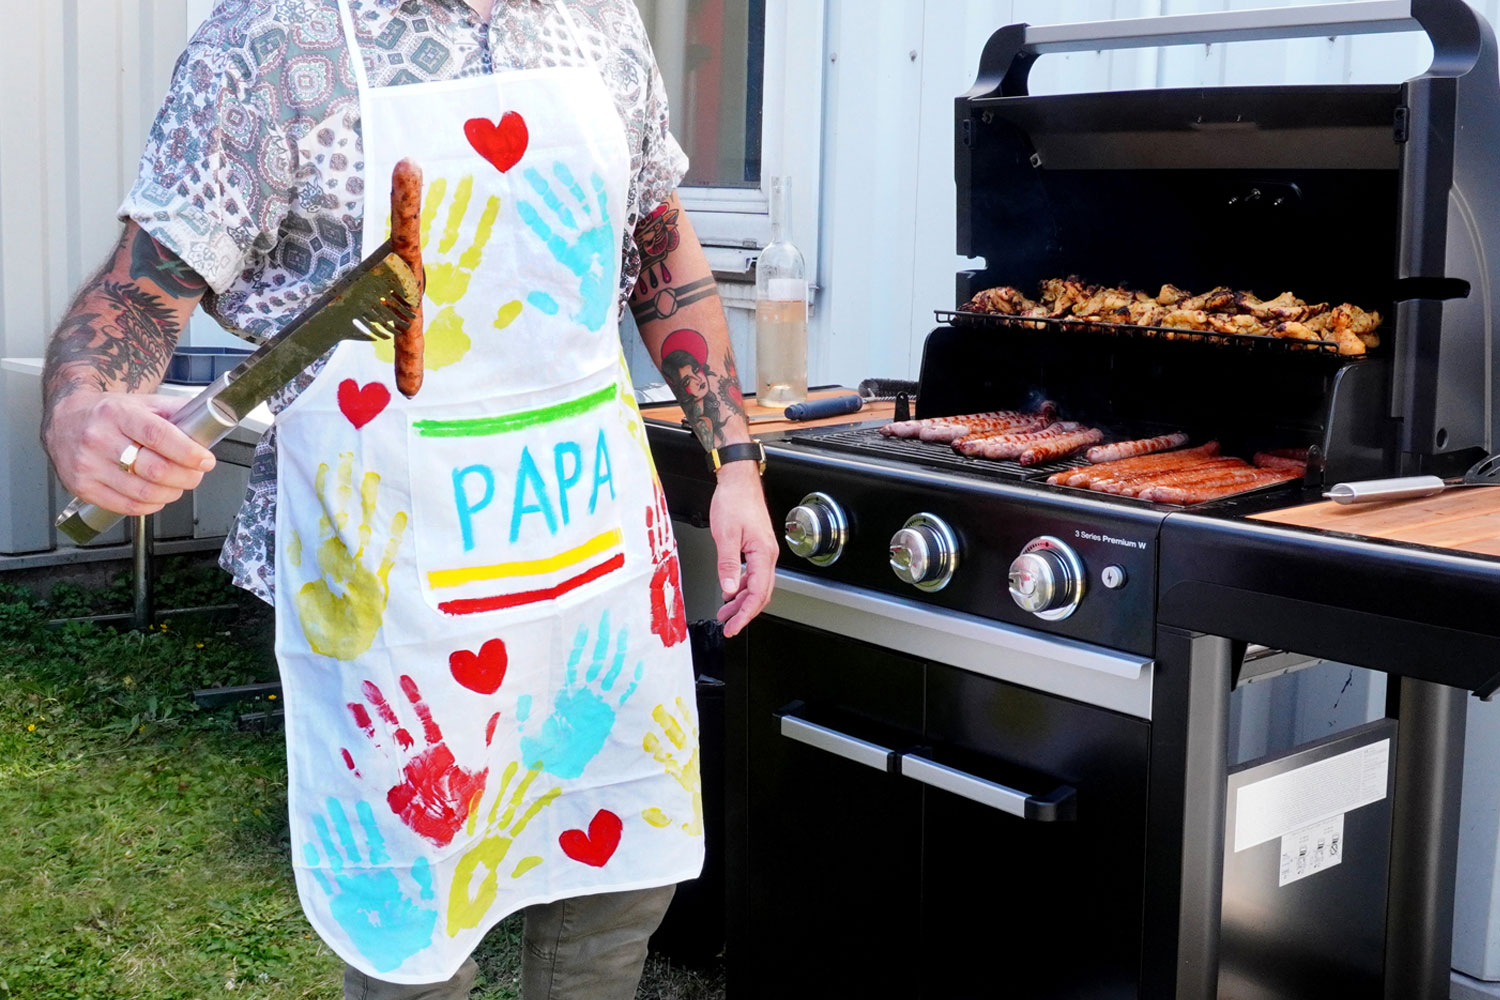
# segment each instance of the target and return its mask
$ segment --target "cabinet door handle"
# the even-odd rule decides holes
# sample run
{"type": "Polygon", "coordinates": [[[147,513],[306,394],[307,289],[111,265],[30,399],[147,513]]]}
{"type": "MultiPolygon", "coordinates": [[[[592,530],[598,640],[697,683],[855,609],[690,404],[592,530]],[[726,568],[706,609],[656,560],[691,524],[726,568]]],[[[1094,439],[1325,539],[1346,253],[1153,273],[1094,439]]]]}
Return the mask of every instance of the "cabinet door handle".
{"type": "Polygon", "coordinates": [[[1069,786],[1060,786],[1045,796],[1032,796],[1018,790],[968,773],[911,753],[900,755],[899,766],[901,774],[928,785],[960,796],[1023,819],[1041,822],[1067,821],[1076,818],[1076,790],[1069,786]]]}
{"type": "Polygon", "coordinates": [[[790,714],[782,714],[780,718],[780,731],[782,736],[826,752],[875,769],[891,773],[895,771],[896,751],[810,722],[790,714]]]}

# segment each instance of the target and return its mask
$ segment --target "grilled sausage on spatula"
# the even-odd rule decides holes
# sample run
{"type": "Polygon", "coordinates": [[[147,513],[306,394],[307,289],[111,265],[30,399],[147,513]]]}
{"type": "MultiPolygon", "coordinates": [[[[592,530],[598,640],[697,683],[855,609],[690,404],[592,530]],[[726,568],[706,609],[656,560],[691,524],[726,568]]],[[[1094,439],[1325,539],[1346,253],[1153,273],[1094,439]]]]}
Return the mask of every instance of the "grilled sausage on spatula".
{"type": "Polygon", "coordinates": [[[407,398],[415,397],[422,384],[424,372],[424,340],[422,310],[422,295],[425,290],[425,275],[422,260],[420,223],[422,196],[422,170],[413,160],[404,158],[393,170],[391,193],[391,226],[393,250],[409,267],[417,283],[418,297],[411,305],[415,314],[409,326],[395,338],[395,377],[398,390],[407,398]]]}

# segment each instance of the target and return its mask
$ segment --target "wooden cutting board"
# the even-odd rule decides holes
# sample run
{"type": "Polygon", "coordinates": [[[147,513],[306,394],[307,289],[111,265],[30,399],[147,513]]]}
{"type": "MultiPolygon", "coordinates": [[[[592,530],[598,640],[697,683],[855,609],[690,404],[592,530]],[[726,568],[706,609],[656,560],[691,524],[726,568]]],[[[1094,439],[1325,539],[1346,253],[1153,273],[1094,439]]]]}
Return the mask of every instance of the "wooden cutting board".
{"type": "Polygon", "coordinates": [[[1313,528],[1486,555],[1500,555],[1500,486],[1456,490],[1430,498],[1369,504],[1345,505],[1327,502],[1253,515],[1252,519],[1274,523],[1313,528]]]}
{"type": "MultiPolygon", "coordinates": [[[[745,397],[746,413],[751,422],[750,431],[753,436],[782,431],[890,419],[894,413],[895,401],[868,402],[859,412],[809,421],[789,421],[783,418],[781,407],[764,407],[756,403],[753,397],[745,397]]],[[[650,421],[680,426],[685,414],[678,404],[661,404],[642,407],[643,416],[650,421]]],[[[852,394],[852,390],[836,388],[809,392],[809,399],[815,400],[836,396],[852,394]]]]}

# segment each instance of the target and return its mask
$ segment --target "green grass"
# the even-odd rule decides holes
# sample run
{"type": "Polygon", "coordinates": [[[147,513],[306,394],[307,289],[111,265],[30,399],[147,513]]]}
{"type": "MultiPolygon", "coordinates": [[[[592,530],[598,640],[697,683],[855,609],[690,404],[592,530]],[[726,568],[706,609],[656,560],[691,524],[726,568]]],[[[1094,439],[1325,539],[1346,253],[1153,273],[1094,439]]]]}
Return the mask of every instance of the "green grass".
{"type": "MultiPolygon", "coordinates": [[[[44,603],[0,582],[0,998],[169,1000],[227,996],[281,1000],[339,997],[343,965],[320,941],[303,918],[292,881],[285,814],[285,763],[282,736],[240,733],[234,722],[246,704],[207,712],[192,705],[192,689],[275,679],[269,615],[253,599],[236,594],[210,568],[184,563],[161,574],[161,606],[234,603],[240,610],[229,617],[185,619],[139,634],[84,624],[48,627],[48,620],[121,609],[129,603],[123,582],[89,593],[59,584],[44,603]]],[[[512,1000],[517,994],[520,918],[512,917],[493,931],[476,955],[482,974],[474,1000],[512,1000]]],[[[653,956],[640,995],[663,1000],[709,1000],[723,996],[722,970],[680,970],[653,956]]]]}

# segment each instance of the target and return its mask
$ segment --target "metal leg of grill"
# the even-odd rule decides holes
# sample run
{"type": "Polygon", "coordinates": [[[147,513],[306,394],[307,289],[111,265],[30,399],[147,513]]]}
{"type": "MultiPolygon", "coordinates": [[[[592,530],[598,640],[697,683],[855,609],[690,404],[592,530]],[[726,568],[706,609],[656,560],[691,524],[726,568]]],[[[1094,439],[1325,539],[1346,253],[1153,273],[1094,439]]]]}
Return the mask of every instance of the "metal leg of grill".
{"type": "Polygon", "coordinates": [[[1222,901],[1229,692],[1232,684],[1233,644],[1229,639],[1158,628],[1152,735],[1142,996],[1195,1000],[1212,1000],[1217,995],[1222,901]]]}
{"type": "Polygon", "coordinates": [[[137,630],[144,629],[153,623],[154,613],[152,566],[154,518],[148,514],[131,520],[132,544],[132,562],[133,602],[132,625],[137,630]]]}
{"type": "Polygon", "coordinates": [[[1386,938],[1385,997],[1390,1000],[1443,1000],[1449,996],[1454,897],[1459,833],[1458,826],[1466,721],[1466,691],[1403,677],[1400,682],[1399,724],[1392,809],[1392,841],[1386,938]]]}

